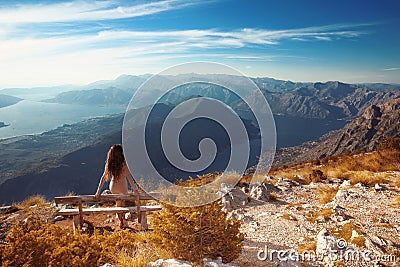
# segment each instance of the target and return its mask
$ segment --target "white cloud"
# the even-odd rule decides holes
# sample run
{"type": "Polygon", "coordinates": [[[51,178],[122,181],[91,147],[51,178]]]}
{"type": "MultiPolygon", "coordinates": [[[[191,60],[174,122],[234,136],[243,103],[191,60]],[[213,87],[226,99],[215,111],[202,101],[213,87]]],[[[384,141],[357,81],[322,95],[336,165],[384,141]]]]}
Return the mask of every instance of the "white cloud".
{"type": "Polygon", "coordinates": [[[180,0],[163,0],[143,4],[129,5],[121,5],[117,2],[113,1],[78,1],[66,2],[43,5],[44,4],[28,5],[20,5],[16,7],[0,8],[0,23],[9,24],[34,23],[62,22],[83,21],[96,21],[136,17],[150,15],[170,10],[183,8],[195,4],[202,3],[197,1],[191,2],[180,0]]]}
{"type": "Polygon", "coordinates": [[[330,41],[333,39],[331,37],[325,36],[317,36],[315,37],[317,40],[326,41],[330,41]]]}
{"type": "Polygon", "coordinates": [[[152,31],[120,30],[116,28],[101,28],[106,23],[100,23],[89,29],[79,23],[83,21],[100,21],[145,16],[182,8],[196,4],[204,4],[205,1],[163,0],[138,4],[122,5],[116,0],[94,1],[85,0],[41,5],[20,5],[16,7],[0,8],[0,68],[2,72],[0,79],[0,86],[25,83],[23,85],[66,83],[70,82],[85,83],[98,79],[111,78],[121,73],[131,73],[136,69],[140,72],[154,72],[155,67],[161,69],[169,65],[168,60],[189,60],[221,57],[228,60],[251,61],[275,61],[277,56],[265,55],[265,50],[260,54],[243,54],[241,48],[255,49],[276,46],[286,41],[294,42],[322,40],[328,41],[343,38],[354,38],[365,33],[361,30],[369,25],[353,24],[330,25],[292,29],[274,30],[249,28],[228,30],[212,29],[197,29],[152,31]],[[42,33],[39,28],[54,22],[66,22],[58,24],[56,29],[49,26],[54,33],[42,33]]]}
{"type": "Polygon", "coordinates": [[[396,71],[400,70],[400,68],[386,68],[382,70],[386,71],[396,71]]]}

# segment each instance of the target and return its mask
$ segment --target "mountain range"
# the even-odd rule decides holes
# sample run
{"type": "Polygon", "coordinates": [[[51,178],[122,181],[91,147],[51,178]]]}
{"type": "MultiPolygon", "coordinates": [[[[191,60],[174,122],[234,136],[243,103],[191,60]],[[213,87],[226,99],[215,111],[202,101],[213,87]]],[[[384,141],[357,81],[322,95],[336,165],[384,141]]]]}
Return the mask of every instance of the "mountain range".
{"type": "MultiPolygon", "coordinates": [[[[266,78],[254,78],[253,81],[257,84],[268,101],[275,118],[278,132],[278,148],[274,162],[275,166],[324,157],[363,148],[372,149],[385,137],[399,136],[399,113],[400,91],[398,85],[375,84],[356,85],[337,82],[315,83],[297,83],[266,78]],[[292,142],[295,136],[298,142],[292,142]],[[314,120],[319,123],[313,126],[314,120]]],[[[19,201],[32,194],[42,194],[49,198],[73,191],[78,194],[89,194],[94,192],[103,169],[107,150],[112,144],[121,143],[121,130],[123,115],[112,116],[70,125],[65,125],[52,131],[37,135],[11,138],[0,142],[2,148],[0,166],[3,171],[0,181],[0,203],[19,201]]],[[[246,103],[228,90],[209,84],[187,84],[171,91],[160,99],[147,123],[151,142],[150,153],[162,172],[173,179],[197,175],[173,170],[161,150],[158,135],[166,116],[175,106],[184,101],[195,97],[204,96],[220,100],[231,107],[238,114],[245,125],[253,148],[248,167],[257,162],[256,158],[259,144],[259,133],[255,119],[246,103]]],[[[42,87],[31,92],[13,89],[1,90],[11,95],[27,96],[47,102],[102,106],[107,105],[127,105],[132,96],[147,77],[123,75],[112,81],[101,81],[81,87],[67,86],[57,88],[48,95],[42,87]]],[[[199,156],[198,143],[204,138],[210,138],[216,141],[219,155],[213,165],[202,173],[222,170],[226,164],[229,144],[229,139],[218,126],[205,120],[198,120],[183,132],[181,140],[185,155],[193,159],[199,156]]],[[[145,93],[139,101],[144,105],[128,112],[127,116],[136,122],[137,127],[144,123],[144,116],[150,107],[145,104],[151,97],[145,93]]],[[[258,107],[260,99],[250,90],[246,96],[251,106],[258,107]]],[[[234,77],[226,75],[215,75],[214,79],[232,83],[236,82],[234,77]]],[[[191,116],[193,107],[181,116],[191,116]]],[[[183,75],[179,77],[183,83],[189,78],[183,75]]]]}
{"type": "MultiPolygon", "coordinates": [[[[288,116],[306,118],[335,119],[351,119],[363,113],[368,106],[381,104],[392,98],[400,96],[400,85],[379,85],[374,84],[358,85],[338,82],[314,83],[296,83],[266,78],[252,78],[266,98],[274,114],[282,114],[288,116]]],[[[65,92],[45,101],[49,102],[88,105],[124,105],[128,104],[132,96],[144,81],[143,77],[126,75],[118,78],[114,81],[99,82],[86,86],[84,90],[77,90],[65,92]]],[[[243,101],[238,101],[236,96],[228,90],[218,90],[216,86],[207,84],[201,85],[188,84],[169,92],[163,99],[161,103],[177,103],[192,96],[205,96],[220,100],[228,104],[235,110],[248,119],[245,115],[249,112],[248,107],[243,105],[243,101]]],[[[235,83],[235,76],[221,75],[214,79],[230,83],[235,83]]],[[[259,101],[255,93],[250,90],[245,97],[255,104],[259,101]]],[[[181,76],[182,83],[188,81],[187,77],[181,76]]],[[[146,103],[148,99],[144,98],[141,102],[146,103]]]]}

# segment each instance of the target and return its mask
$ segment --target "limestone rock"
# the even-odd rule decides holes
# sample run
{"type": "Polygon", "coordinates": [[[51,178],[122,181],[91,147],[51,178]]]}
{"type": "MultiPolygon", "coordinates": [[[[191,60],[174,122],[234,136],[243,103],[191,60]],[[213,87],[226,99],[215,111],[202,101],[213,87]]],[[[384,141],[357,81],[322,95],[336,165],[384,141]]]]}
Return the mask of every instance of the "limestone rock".
{"type": "Polygon", "coordinates": [[[333,236],[331,234],[327,229],[324,228],[318,233],[317,238],[316,255],[329,255],[332,251],[337,250],[337,239],[333,236]]]}
{"type": "Polygon", "coordinates": [[[149,266],[154,267],[192,267],[192,264],[188,262],[175,259],[170,259],[166,260],[160,259],[152,263],[151,261],[149,264],[149,266]]]}
{"type": "Polygon", "coordinates": [[[263,183],[258,183],[254,185],[250,185],[250,197],[254,199],[264,201],[268,201],[270,197],[269,195],[269,191],[265,184],[263,183]]]}

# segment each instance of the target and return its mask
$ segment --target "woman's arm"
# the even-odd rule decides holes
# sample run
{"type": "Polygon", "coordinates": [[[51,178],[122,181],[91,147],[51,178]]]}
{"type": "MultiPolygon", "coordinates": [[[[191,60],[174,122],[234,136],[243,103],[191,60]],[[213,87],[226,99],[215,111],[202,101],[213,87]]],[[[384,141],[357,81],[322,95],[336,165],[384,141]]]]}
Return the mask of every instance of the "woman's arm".
{"type": "Polygon", "coordinates": [[[128,167],[126,167],[127,174],[126,176],[130,184],[133,191],[134,191],[135,195],[139,196],[139,193],[137,185],[136,185],[130,172],[129,171],[128,167]]]}
{"type": "Polygon", "coordinates": [[[104,170],[102,177],[101,176],[100,180],[97,190],[95,194],[95,198],[99,198],[101,193],[101,191],[103,187],[106,180],[107,174],[106,175],[106,170],[104,170]]]}

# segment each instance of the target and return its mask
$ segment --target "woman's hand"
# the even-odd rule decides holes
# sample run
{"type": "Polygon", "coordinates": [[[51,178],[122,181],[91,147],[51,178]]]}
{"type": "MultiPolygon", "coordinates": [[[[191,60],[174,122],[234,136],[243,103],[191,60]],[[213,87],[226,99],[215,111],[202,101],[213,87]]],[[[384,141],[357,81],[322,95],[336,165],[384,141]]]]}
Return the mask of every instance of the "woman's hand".
{"type": "Polygon", "coordinates": [[[97,200],[100,198],[100,193],[98,192],[96,192],[95,196],[94,194],[94,199],[97,200]]]}

